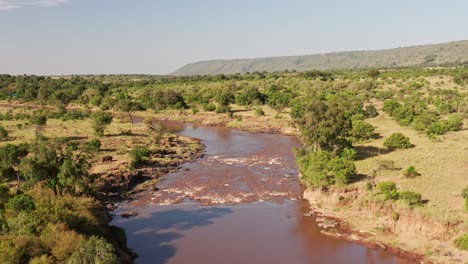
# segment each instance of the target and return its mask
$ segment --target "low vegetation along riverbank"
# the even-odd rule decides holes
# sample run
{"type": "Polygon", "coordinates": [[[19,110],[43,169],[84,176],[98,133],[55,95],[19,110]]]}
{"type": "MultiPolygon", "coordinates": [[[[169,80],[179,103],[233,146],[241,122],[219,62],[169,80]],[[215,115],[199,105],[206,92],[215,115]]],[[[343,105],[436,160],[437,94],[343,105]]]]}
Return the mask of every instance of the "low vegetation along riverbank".
{"type": "Polygon", "coordinates": [[[115,227],[109,226],[111,219],[110,212],[118,202],[131,199],[133,194],[153,186],[161,175],[178,169],[181,164],[202,156],[203,145],[197,140],[166,133],[159,123],[150,121],[132,125],[127,117],[107,115],[101,112],[59,109],[54,107],[44,108],[10,104],[0,108],[1,126],[6,133],[0,142],[1,172],[1,214],[0,259],[6,263],[117,263],[130,263],[135,256],[126,246],[125,232],[115,227]]]}
{"type": "MultiPolygon", "coordinates": [[[[302,182],[308,188],[303,197],[311,202],[312,214],[321,217],[319,222],[327,235],[339,236],[395,251],[418,261],[438,263],[462,263],[468,259],[467,218],[468,203],[466,170],[468,165],[467,147],[468,73],[464,67],[454,68],[418,68],[322,72],[316,71],[300,72],[255,73],[228,75],[180,77],[124,76],[93,76],[54,78],[26,76],[0,76],[0,98],[11,104],[18,101],[51,106],[45,124],[41,113],[2,113],[2,144],[41,141],[36,135],[44,134],[49,137],[62,135],[77,146],[68,152],[62,147],[56,181],[50,181],[26,170],[22,162],[12,160],[2,174],[10,183],[10,194],[15,192],[15,181],[22,182],[22,187],[39,186],[47,190],[50,184],[62,186],[54,192],[72,195],[85,192],[87,185],[68,179],[65,175],[82,175],[81,155],[87,154],[99,164],[85,171],[107,180],[91,182],[105,191],[100,198],[110,200],[127,187],[144,178],[145,170],[155,174],[177,168],[175,164],[199,157],[200,143],[189,139],[167,135],[159,137],[160,128],[148,122],[133,126],[129,123],[133,115],[150,118],[170,119],[229,127],[261,133],[281,133],[297,135],[304,145],[295,151],[302,182]],[[105,151],[96,156],[94,134],[101,134],[100,143],[105,151]],[[114,121],[109,127],[109,112],[129,118],[125,121],[114,121]],[[150,167],[157,165],[158,169],[140,167],[146,163],[150,167]],[[32,128],[38,133],[28,132],[24,128],[32,128]],[[77,121],[59,121],[62,117],[77,121]],[[99,130],[105,127],[105,137],[99,130]],[[90,116],[87,122],[81,116],[90,116]]],[[[23,157],[41,168],[41,151],[30,147],[23,157]]],[[[10,199],[5,200],[4,218],[20,217],[22,209],[11,211],[10,199]]],[[[44,258],[59,258],[48,250],[36,255],[44,258]]],[[[35,229],[34,237],[46,236],[35,229]]],[[[87,242],[90,234],[79,231],[85,236],[87,242]]]]}

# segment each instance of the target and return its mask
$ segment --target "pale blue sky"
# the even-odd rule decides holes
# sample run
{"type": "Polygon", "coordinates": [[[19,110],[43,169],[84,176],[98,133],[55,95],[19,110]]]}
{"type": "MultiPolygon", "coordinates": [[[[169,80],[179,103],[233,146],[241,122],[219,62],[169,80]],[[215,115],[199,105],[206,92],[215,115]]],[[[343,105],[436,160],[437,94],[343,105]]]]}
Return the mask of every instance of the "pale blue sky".
{"type": "Polygon", "coordinates": [[[186,63],[212,59],[298,55],[360,49],[376,49],[468,39],[468,0],[393,0],[389,1],[367,0],[231,0],[4,0],[0,0],[0,73],[23,74],[70,74],[131,73],[162,74],[169,73],[186,63]]]}

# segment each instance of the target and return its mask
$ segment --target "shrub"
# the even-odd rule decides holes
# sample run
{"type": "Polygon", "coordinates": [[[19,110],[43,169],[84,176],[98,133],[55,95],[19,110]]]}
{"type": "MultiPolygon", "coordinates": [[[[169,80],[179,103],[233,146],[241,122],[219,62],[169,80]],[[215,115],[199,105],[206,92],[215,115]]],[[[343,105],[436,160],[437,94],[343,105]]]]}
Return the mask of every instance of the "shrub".
{"type": "Polygon", "coordinates": [[[401,133],[393,133],[390,137],[385,140],[384,145],[386,147],[390,150],[401,149],[407,149],[413,146],[412,145],[410,142],[409,138],[405,136],[401,133]]]}
{"type": "Polygon", "coordinates": [[[399,108],[401,107],[401,105],[397,100],[393,99],[389,99],[384,102],[384,106],[383,108],[384,112],[388,113],[391,117],[392,116],[394,111],[399,108]]]}
{"type": "Polygon", "coordinates": [[[440,122],[435,122],[428,126],[426,130],[426,135],[430,136],[437,135],[442,135],[449,130],[445,122],[439,121],[440,122]]]}
{"type": "Polygon", "coordinates": [[[216,105],[212,103],[207,103],[209,104],[204,104],[203,107],[204,110],[210,112],[212,112],[216,110],[216,105]]]}
{"type": "Polygon", "coordinates": [[[256,108],[255,111],[255,115],[258,116],[264,116],[265,114],[265,113],[262,108],[256,108]]]}
{"type": "Polygon", "coordinates": [[[417,171],[415,167],[414,166],[411,166],[407,167],[404,173],[405,176],[408,177],[415,177],[420,175],[417,171]]]}
{"type": "Polygon", "coordinates": [[[73,264],[110,264],[119,263],[115,254],[115,250],[112,245],[102,238],[93,236],[81,242],[77,250],[73,254],[70,259],[68,263],[73,264]]]}
{"type": "Polygon", "coordinates": [[[446,125],[448,131],[458,131],[462,129],[463,125],[463,116],[459,114],[453,114],[448,117],[446,125]]]}
{"type": "Polygon", "coordinates": [[[466,197],[465,200],[465,210],[468,211],[468,197],[466,197]]]}
{"type": "Polygon", "coordinates": [[[0,141],[3,140],[4,140],[8,137],[8,133],[5,128],[1,125],[0,126],[0,141]]]}
{"type": "Polygon", "coordinates": [[[378,112],[374,105],[367,105],[364,110],[365,114],[367,118],[372,118],[378,116],[378,112]]]}
{"type": "Polygon", "coordinates": [[[44,114],[39,112],[35,112],[30,118],[31,125],[32,124],[38,126],[42,126],[46,125],[47,121],[47,116],[44,114]]]}
{"type": "Polygon", "coordinates": [[[217,107],[215,112],[218,113],[229,113],[230,111],[230,107],[226,105],[219,105],[221,106],[217,107]]]}
{"type": "Polygon", "coordinates": [[[374,132],[374,127],[370,124],[365,121],[361,120],[355,120],[357,121],[352,121],[352,126],[351,135],[354,141],[356,141],[367,140],[371,138],[374,132]]]}
{"type": "Polygon", "coordinates": [[[356,173],[356,168],[353,161],[353,155],[348,151],[344,154],[340,156],[336,155],[336,153],[325,151],[308,152],[302,149],[296,151],[296,156],[300,171],[302,175],[302,180],[307,184],[309,184],[315,187],[328,186],[335,185],[333,184],[344,185],[350,183],[356,173]]]}
{"type": "Polygon", "coordinates": [[[142,163],[146,161],[149,157],[151,153],[149,149],[147,147],[143,146],[135,146],[129,153],[130,156],[132,160],[132,166],[134,166],[142,163]]]}
{"type": "Polygon", "coordinates": [[[398,222],[399,217],[399,213],[394,211],[391,213],[391,216],[392,220],[396,222],[397,220],[398,222]]]}
{"type": "Polygon", "coordinates": [[[468,186],[467,186],[462,190],[461,195],[463,198],[468,198],[468,186]]]}
{"type": "Polygon", "coordinates": [[[192,114],[196,114],[200,111],[199,110],[198,108],[192,108],[192,114]]]}
{"type": "Polygon", "coordinates": [[[396,186],[397,185],[393,182],[379,182],[377,186],[378,189],[380,193],[384,195],[385,200],[398,200],[399,196],[396,186]]]}
{"type": "Polygon", "coordinates": [[[423,205],[423,202],[421,198],[421,194],[410,191],[403,191],[399,193],[399,198],[406,202],[408,205],[413,206],[418,206],[423,205]]]}
{"type": "Polygon", "coordinates": [[[465,234],[457,238],[454,242],[455,246],[458,248],[462,250],[468,250],[468,234],[465,234]]]}
{"type": "Polygon", "coordinates": [[[7,207],[12,210],[18,212],[29,212],[34,210],[35,209],[35,205],[33,201],[32,197],[26,194],[19,194],[10,199],[7,204],[7,207]]]}
{"type": "Polygon", "coordinates": [[[96,153],[98,153],[100,151],[101,143],[99,139],[93,139],[85,144],[85,150],[89,152],[96,153]]]}

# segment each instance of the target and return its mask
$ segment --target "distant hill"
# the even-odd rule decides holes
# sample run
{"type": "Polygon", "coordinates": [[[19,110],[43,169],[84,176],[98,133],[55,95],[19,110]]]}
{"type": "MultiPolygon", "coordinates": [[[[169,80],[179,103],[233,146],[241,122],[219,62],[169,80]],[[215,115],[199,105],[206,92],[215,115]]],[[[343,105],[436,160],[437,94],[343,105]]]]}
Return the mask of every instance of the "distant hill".
{"type": "Polygon", "coordinates": [[[381,50],[353,51],[297,56],[243,59],[202,61],[188,64],[175,71],[173,75],[206,75],[223,74],[242,73],[260,71],[265,71],[270,72],[274,71],[293,70],[301,71],[314,69],[319,70],[348,69],[380,67],[395,67],[421,65],[430,65],[459,64],[468,62],[468,40],[438,44],[424,45],[381,50]]]}

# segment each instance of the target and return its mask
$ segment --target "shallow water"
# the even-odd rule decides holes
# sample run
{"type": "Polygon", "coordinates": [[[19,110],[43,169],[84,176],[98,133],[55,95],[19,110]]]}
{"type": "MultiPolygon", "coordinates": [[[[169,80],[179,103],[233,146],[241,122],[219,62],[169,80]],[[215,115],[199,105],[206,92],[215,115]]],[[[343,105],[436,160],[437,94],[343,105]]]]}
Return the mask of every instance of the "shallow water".
{"type": "Polygon", "coordinates": [[[115,217],[113,224],[126,229],[129,247],[134,249],[139,256],[135,263],[394,263],[409,263],[382,250],[371,250],[359,245],[322,235],[316,225],[313,218],[302,216],[309,211],[307,202],[298,199],[302,193],[302,189],[297,179],[297,170],[292,152],[292,148],[300,145],[292,136],[254,134],[217,127],[208,127],[172,122],[165,122],[166,126],[172,131],[182,135],[201,139],[206,146],[206,154],[204,158],[185,165],[178,172],[166,175],[158,186],[159,191],[148,191],[135,201],[121,204],[116,214],[129,210],[137,211],[139,216],[128,219],[115,217]]]}

